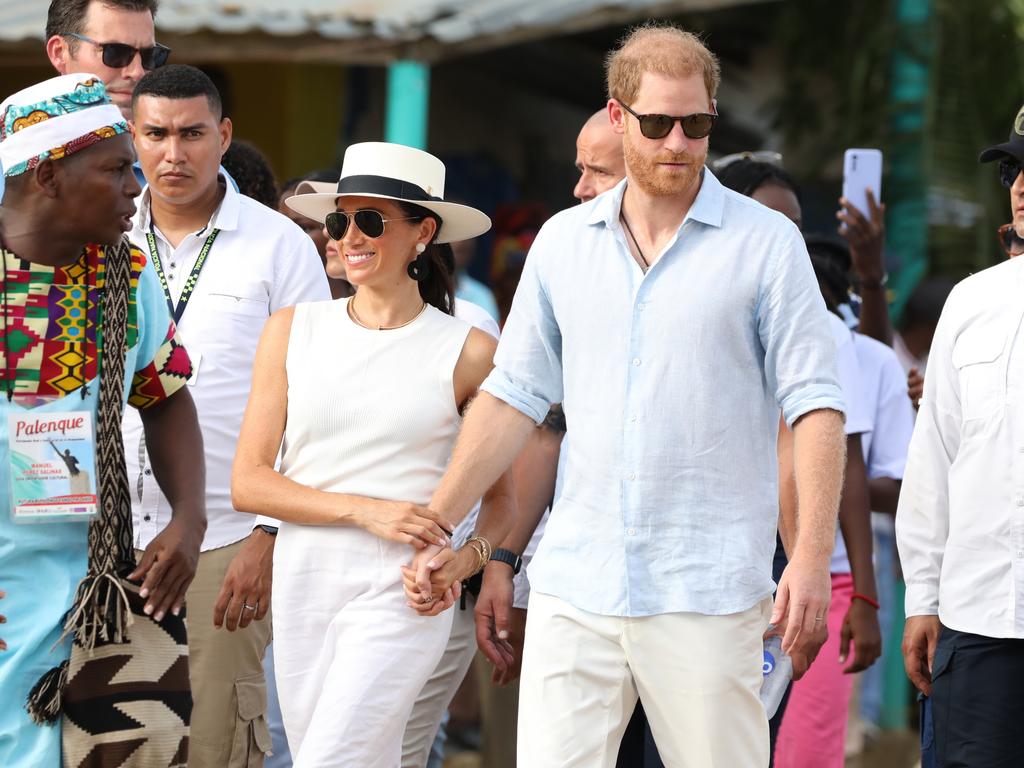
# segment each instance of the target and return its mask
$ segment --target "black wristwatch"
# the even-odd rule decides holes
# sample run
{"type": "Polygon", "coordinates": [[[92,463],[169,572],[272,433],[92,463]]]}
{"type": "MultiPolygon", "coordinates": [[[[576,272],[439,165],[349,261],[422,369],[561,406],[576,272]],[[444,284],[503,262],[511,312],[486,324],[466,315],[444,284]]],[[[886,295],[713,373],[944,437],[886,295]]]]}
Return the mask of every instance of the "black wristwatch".
{"type": "Polygon", "coordinates": [[[520,572],[522,564],[522,557],[507,549],[499,548],[494,550],[491,554],[490,560],[504,563],[510,566],[516,575],[520,572]]]}
{"type": "Polygon", "coordinates": [[[259,529],[271,536],[276,536],[278,532],[278,528],[274,526],[263,524],[259,524],[254,526],[254,530],[259,529]]]}

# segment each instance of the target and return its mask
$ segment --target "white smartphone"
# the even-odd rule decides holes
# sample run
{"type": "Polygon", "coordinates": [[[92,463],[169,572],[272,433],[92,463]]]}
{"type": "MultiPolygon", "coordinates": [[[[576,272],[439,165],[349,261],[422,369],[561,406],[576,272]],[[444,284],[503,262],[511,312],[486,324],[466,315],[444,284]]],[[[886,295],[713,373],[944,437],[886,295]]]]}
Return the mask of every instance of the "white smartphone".
{"type": "Polygon", "coordinates": [[[842,195],[859,210],[866,218],[870,218],[870,210],[867,199],[867,188],[872,190],[876,203],[881,203],[882,162],[883,158],[881,150],[866,148],[850,148],[845,151],[842,195]]]}

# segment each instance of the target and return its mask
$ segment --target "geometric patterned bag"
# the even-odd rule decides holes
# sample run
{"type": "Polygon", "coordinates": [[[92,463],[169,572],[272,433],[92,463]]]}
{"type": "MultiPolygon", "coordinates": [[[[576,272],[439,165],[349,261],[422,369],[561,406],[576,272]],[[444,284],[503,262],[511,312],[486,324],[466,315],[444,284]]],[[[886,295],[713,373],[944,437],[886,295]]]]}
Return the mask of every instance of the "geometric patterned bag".
{"type": "Polygon", "coordinates": [[[168,611],[160,623],[144,613],[138,586],[124,578],[135,568],[130,493],[121,431],[131,278],[130,244],[125,236],[117,246],[105,248],[105,281],[100,318],[102,323],[96,452],[100,513],[88,526],[88,572],[80,583],[65,624],[65,633],[73,636],[70,660],[45,674],[29,695],[28,711],[37,722],[52,722],[63,712],[62,741],[64,765],[73,768],[186,768],[192,701],[188,673],[188,650],[184,610],[177,616],[168,611]]]}

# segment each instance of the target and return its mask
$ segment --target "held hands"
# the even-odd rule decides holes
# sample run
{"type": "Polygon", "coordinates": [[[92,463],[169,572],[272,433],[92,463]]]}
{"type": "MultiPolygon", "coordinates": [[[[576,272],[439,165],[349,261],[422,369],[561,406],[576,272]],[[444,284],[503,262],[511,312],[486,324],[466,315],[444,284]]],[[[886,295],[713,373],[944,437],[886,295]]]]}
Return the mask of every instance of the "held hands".
{"type": "Polygon", "coordinates": [[[770,621],[783,636],[782,650],[794,658],[794,679],[798,679],[798,663],[805,669],[812,663],[827,638],[827,617],[831,594],[831,580],[829,570],[829,562],[826,558],[820,562],[801,557],[798,553],[786,567],[780,580],[776,595],[775,605],[770,621]]]}
{"type": "Polygon", "coordinates": [[[905,669],[908,677],[915,687],[926,696],[931,696],[931,674],[936,647],[940,631],[940,621],[938,616],[932,615],[909,616],[906,621],[902,647],[905,669]]]}
{"type": "Polygon", "coordinates": [[[369,532],[382,538],[408,544],[420,550],[440,545],[442,547],[450,545],[449,535],[454,526],[432,510],[409,502],[401,502],[380,500],[374,502],[368,513],[360,514],[355,522],[369,532]]]}
{"type": "Polygon", "coordinates": [[[844,674],[852,674],[863,671],[872,665],[881,655],[882,647],[881,632],[878,617],[877,609],[860,599],[853,599],[843,622],[841,632],[839,663],[845,663],[848,659],[851,639],[854,647],[853,661],[844,670],[844,674]]]}
{"type": "Polygon", "coordinates": [[[868,188],[867,193],[870,220],[846,198],[839,198],[840,208],[835,217],[841,222],[839,232],[847,241],[849,245],[853,270],[863,283],[878,286],[885,276],[884,253],[885,227],[884,218],[885,204],[878,204],[873,191],[868,188]]]}
{"type": "Polygon", "coordinates": [[[462,580],[472,575],[477,555],[471,548],[468,553],[465,546],[454,552],[450,546],[433,545],[422,550],[415,555],[410,565],[402,567],[403,586],[405,590],[408,605],[422,615],[435,616],[453,606],[456,600],[461,596],[462,580]]]}
{"type": "Polygon", "coordinates": [[[489,563],[484,572],[482,588],[475,607],[475,622],[478,647],[493,664],[492,683],[499,686],[504,686],[518,678],[520,673],[525,632],[526,610],[513,608],[514,590],[513,573],[506,563],[489,563]]]}
{"type": "Polygon", "coordinates": [[[245,628],[254,620],[260,621],[266,616],[271,604],[273,554],[275,537],[259,528],[252,532],[230,564],[214,606],[213,621],[215,628],[225,626],[228,631],[245,628]]]}
{"type": "Polygon", "coordinates": [[[145,550],[137,567],[127,578],[134,581],[144,578],[139,595],[147,601],[143,611],[160,622],[168,610],[178,616],[184,602],[186,592],[195,574],[205,526],[197,526],[190,515],[175,515],[161,533],[157,535],[145,550]]]}

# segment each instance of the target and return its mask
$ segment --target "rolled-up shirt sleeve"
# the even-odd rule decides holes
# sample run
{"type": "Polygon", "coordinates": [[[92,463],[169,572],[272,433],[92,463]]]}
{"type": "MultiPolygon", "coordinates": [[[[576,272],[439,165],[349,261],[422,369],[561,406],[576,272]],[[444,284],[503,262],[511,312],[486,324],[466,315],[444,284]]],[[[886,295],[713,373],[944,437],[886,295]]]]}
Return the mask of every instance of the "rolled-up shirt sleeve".
{"type": "Polygon", "coordinates": [[[906,586],[905,607],[907,616],[938,615],[940,574],[949,528],[949,473],[959,450],[961,413],[958,375],[952,361],[953,333],[950,309],[951,297],[938,324],[930,351],[924,391],[910,444],[896,516],[897,545],[906,586]]]}
{"type": "Polygon", "coordinates": [[[494,359],[495,367],[481,386],[483,390],[518,410],[540,424],[545,418],[552,403],[563,402],[562,353],[562,338],[544,275],[544,264],[549,258],[557,257],[557,239],[546,226],[540,232],[530,250],[494,359]]]}
{"type": "Polygon", "coordinates": [[[784,230],[775,246],[775,258],[761,290],[757,308],[758,333],[765,351],[765,374],[768,388],[774,391],[788,427],[805,414],[814,410],[831,409],[845,414],[844,400],[837,374],[835,342],[829,329],[827,313],[805,246],[798,230],[793,226],[784,230]]]}

